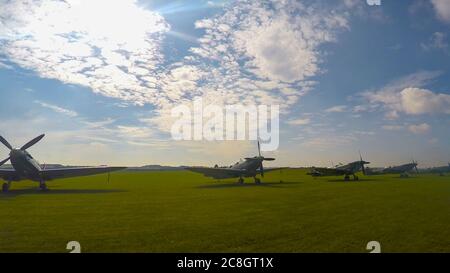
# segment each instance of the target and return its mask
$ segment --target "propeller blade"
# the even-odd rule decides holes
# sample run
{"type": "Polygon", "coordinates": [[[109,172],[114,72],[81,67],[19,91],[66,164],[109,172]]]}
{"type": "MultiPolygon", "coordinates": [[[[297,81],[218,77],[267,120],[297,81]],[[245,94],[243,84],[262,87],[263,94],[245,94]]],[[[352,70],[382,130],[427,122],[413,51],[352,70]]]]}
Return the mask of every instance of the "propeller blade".
{"type": "Polygon", "coordinates": [[[0,142],[2,142],[5,146],[11,150],[13,150],[13,148],[6,139],[4,139],[1,135],[0,137],[0,142]]]}
{"type": "Polygon", "coordinates": [[[26,144],[21,147],[21,150],[25,150],[31,147],[41,140],[45,135],[46,134],[43,134],[39,136],[30,141],[26,144]]]}
{"type": "Polygon", "coordinates": [[[9,159],[10,161],[10,157],[8,157],[8,158],[0,162],[0,166],[4,165],[9,159]]]}
{"type": "Polygon", "coordinates": [[[261,160],[260,168],[260,172],[262,177],[264,177],[264,169],[262,161],[261,160]]]}
{"type": "Polygon", "coordinates": [[[417,166],[418,164],[414,159],[413,157],[412,162],[413,166],[414,164],[414,168],[417,174],[418,172],[419,174],[417,166]]]}
{"type": "Polygon", "coordinates": [[[260,143],[258,139],[258,149],[259,157],[261,157],[260,143]]]}
{"type": "Polygon", "coordinates": [[[360,162],[363,174],[366,175],[365,163],[367,162],[363,161],[362,156],[360,150],[359,152],[360,158],[360,162]]]}
{"type": "Polygon", "coordinates": [[[273,161],[276,159],[274,158],[263,158],[263,160],[268,161],[273,161]]]}

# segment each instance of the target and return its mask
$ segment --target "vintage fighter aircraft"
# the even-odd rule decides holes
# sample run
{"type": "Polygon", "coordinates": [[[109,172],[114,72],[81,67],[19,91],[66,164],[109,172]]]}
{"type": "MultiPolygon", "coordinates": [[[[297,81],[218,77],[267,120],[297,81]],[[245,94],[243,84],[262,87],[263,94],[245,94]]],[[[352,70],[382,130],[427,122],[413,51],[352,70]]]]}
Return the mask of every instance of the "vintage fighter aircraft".
{"type": "Polygon", "coordinates": [[[410,173],[414,170],[415,170],[417,174],[419,172],[417,167],[418,163],[413,160],[411,163],[409,163],[397,166],[393,166],[385,168],[377,169],[367,168],[366,173],[366,175],[374,175],[393,174],[399,174],[403,177],[404,176],[409,176],[410,173]]]}
{"type": "Polygon", "coordinates": [[[425,170],[425,172],[431,173],[438,174],[442,176],[446,173],[450,173],[450,164],[449,162],[447,166],[443,166],[430,168],[425,170]]]}
{"type": "Polygon", "coordinates": [[[208,167],[188,167],[185,169],[195,172],[200,173],[208,177],[216,179],[239,178],[238,181],[239,185],[244,183],[244,177],[253,177],[256,184],[260,184],[261,180],[256,177],[259,173],[263,178],[265,172],[269,172],[277,170],[284,169],[285,168],[272,168],[265,171],[263,165],[263,161],[274,161],[276,158],[266,158],[261,155],[260,144],[258,140],[258,148],[259,156],[249,158],[245,158],[245,161],[239,162],[229,167],[218,167],[217,164],[214,168],[208,167]]]}
{"type": "Polygon", "coordinates": [[[34,145],[42,139],[46,135],[42,134],[27,143],[20,148],[14,148],[0,135],[0,140],[10,151],[8,158],[0,162],[0,166],[1,166],[10,160],[13,169],[0,169],[0,178],[6,181],[2,186],[2,191],[6,192],[10,189],[11,182],[23,180],[27,179],[38,182],[41,190],[47,190],[46,181],[62,178],[85,176],[110,172],[125,169],[124,167],[94,167],[72,168],[43,169],[39,164],[26,150],[34,145]]]}
{"type": "Polygon", "coordinates": [[[355,181],[359,180],[359,177],[355,174],[359,171],[362,170],[363,174],[367,173],[366,172],[365,167],[364,165],[369,164],[371,163],[363,160],[361,154],[360,155],[360,160],[358,161],[352,162],[345,165],[336,166],[335,168],[319,168],[313,167],[309,173],[306,174],[310,175],[314,177],[331,176],[342,176],[343,174],[345,182],[350,180],[350,176],[352,176],[355,181]]]}

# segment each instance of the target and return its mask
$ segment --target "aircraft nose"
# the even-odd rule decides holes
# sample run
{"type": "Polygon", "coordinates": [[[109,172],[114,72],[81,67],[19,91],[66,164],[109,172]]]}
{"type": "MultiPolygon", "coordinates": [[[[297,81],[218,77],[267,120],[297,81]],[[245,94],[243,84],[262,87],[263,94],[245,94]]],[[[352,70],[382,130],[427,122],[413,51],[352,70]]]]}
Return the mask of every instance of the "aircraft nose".
{"type": "Polygon", "coordinates": [[[11,157],[16,156],[22,152],[18,149],[13,149],[10,151],[10,155],[11,157]]]}

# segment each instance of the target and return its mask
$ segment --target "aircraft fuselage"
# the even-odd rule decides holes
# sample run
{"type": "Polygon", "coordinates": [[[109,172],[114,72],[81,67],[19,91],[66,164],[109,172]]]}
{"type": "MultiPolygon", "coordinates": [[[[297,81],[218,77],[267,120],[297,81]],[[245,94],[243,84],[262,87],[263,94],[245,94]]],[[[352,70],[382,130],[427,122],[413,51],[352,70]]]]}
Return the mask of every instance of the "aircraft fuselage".
{"type": "Polygon", "coordinates": [[[412,163],[408,163],[410,164],[406,164],[398,166],[390,167],[383,170],[383,173],[387,174],[390,173],[395,174],[409,172],[413,170],[417,165],[418,164],[412,163]]]}
{"type": "Polygon", "coordinates": [[[248,177],[253,177],[257,175],[258,174],[257,170],[259,169],[261,165],[262,159],[254,158],[250,159],[246,159],[244,162],[238,163],[237,163],[231,167],[231,169],[240,170],[246,170],[246,174],[243,176],[248,177]]]}
{"type": "Polygon", "coordinates": [[[29,179],[35,181],[41,181],[40,173],[42,170],[38,162],[26,151],[18,149],[13,149],[10,153],[10,160],[12,165],[16,172],[20,177],[22,179],[29,179]]]}

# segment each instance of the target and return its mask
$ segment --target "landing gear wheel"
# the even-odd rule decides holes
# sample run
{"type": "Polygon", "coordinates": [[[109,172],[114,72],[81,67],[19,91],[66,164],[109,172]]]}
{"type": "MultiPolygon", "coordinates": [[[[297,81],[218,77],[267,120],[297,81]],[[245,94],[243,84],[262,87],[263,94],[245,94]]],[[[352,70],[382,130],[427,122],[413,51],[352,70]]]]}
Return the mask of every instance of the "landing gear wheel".
{"type": "Polygon", "coordinates": [[[2,192],[8,192],[9,188],[9,184],[7,183],[3,183],[2,188],[2,192]]]}
{"type": "Polygon", "coordinates": [[[239,178],[238,183],[239,184],[243,184],[244,183],[244,179],[243,178],[239,178]]]}
{"type": "Polygon", "coordinates": [[[48,191],[47,185],[45,183],[41,183],[40,186],[40,190],[43,191],[48,191]]]}
{"type": "Polygon", "coordinates": [[[358,176],[354,176],[354,180],[357,181],[359,181],[359,177],[358,176]]]}
{"type": "Polygon", "coordinates": [[[351,178],[347,175],[344,177],[344,181],[349,181],[350,179],[351,178]]]}
{"type": "Polygon", "coordinates": [[[259,178],[255,178],[255,184],[261,184],[261,180],[259,178]]]}

